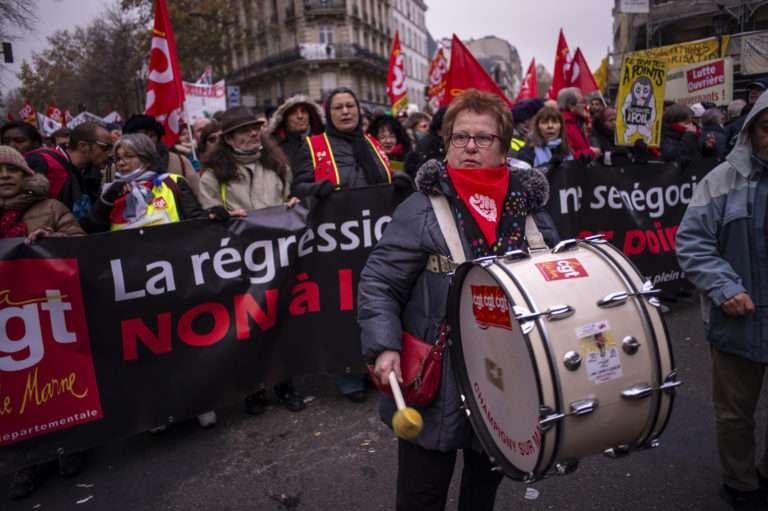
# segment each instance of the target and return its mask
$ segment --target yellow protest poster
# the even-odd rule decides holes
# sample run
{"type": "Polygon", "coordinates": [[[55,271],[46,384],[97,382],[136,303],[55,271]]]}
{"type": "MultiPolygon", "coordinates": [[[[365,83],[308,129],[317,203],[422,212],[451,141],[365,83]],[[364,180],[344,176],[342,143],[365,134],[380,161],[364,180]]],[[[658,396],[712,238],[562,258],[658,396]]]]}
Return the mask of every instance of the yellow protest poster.
{"type": "Polygon", "coordinates": [[[664,61],[670,70],[686,65],[719,58],[727,56],[727,51],[730,40],[730,37],[726,35],[721,38],[711,38],[636,51],[625,55],[629,58],[640,58],[664,61]]]}
{"type": "Polygon", "coordinates": [[[662,61],[628,57],[624,59],[621,73],[617,101],[616,138],[617,145],[628,146],[634,145],[636,141],[642,140],[649,146],[658,147],[660,143],[664,96],[667,73],[667,64],[662,61]]]}

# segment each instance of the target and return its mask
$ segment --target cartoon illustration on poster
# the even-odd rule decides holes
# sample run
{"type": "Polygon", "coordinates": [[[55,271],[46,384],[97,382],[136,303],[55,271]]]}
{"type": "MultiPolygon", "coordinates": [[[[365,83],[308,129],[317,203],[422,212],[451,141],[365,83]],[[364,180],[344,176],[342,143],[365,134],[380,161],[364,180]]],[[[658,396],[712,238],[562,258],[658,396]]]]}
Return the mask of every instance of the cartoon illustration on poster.
{"type": "Polygon", "coordinates": [[[622,69],[618,100],[616,139],[617,145],[632,146],[640,139],[647,145],[656,147],[660,144],[661,121],[663,110],[664,92],[666,77],[666,63],[658,61],[641,59],[626,58],[622,69]]]}

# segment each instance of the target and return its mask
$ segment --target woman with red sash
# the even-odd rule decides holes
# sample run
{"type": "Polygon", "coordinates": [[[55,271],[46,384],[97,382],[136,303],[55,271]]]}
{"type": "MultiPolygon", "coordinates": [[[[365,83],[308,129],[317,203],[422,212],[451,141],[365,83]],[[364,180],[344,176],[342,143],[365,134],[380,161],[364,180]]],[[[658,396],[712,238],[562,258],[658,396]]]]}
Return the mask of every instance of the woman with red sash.
{"type": "MultiPolygon", "coordinates": [[[[403,190],[412,191],[412,179],[400,171],[393,176],[388,158],[377,140],[363,131],[361,109],[357,98],[352,90],[347,88],[338,88],[331,92],[326,101],[325,112],[327,121],[326,132],[306,137],[299,156],[292,186],[292,193],[301,199],[310,196],[320,199],[327,197],[335,190],[343,190],[376,185],[392,184],[403,190]]],[[[351,401],[358,403],[365,400],[364,376],[348,369],[346,373],[338,376],[336,383],[340,392],[351,401]]]]}
{"type": "MultiPolygon", "coordinates": [[[[503,101],[495,95],[470,89],[453,100],[445,116],[443,131],[447,151],[445,163],[432,160],[423,165],[416,178],[418,193],[413,194],[397,208],[382,238],[373,251],[361,275],[358,312],[364,357],[375,365],[375,373],[384,385],[391,370],[401,382],[400,359],[401,339],[404,332],[430,343],[437,341],[445,321],[450,269],[428,263],[436,257],[446,258],[450,253],[430,200],[430,195],[442,195],[446,200],[467,259],[496,255],[527,247],[524,229],[526,216],[546,203],[549,190],[546,178],[536,170],[508,169],[505,155],[514,129],[511,114],[503,101]]],[[[502,475],[495,470],[475,438],[463,408],[447,350],[443,355],[441,385],[434,400],[429,406],[417,407],[423,418],[424,427],[414,441],[398,440],[397,510],[444,510],[458,449],[463,450],[464,464],[458,510],[491,511],[502,475]]],[[[389,425],[396,408],[392,399],[383,393],[380,408],[381,418],[389,425]]],[[[548,245],[557,241],[544,236],[548,245]]]]}

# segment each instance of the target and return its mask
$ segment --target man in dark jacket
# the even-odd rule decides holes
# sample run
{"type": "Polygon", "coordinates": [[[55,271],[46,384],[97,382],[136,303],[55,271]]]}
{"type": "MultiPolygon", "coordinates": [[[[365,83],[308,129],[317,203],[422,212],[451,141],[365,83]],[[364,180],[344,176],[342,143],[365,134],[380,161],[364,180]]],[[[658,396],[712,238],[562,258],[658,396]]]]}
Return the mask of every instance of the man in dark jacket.
{"type": "Polygon", "coordinates": [[[441,132],[443,120],[447,107],[442,107],[435,113],[430,124],[429,132],[418,141],[413,151],[407,156],[405,164],[405,173],[414,178],[418,170],[423,164],[432,159],[442,161],[445,155],[445,148],[441,132]]]}
{"type": "Polygon", "coordinates": [[[768,87],[764,81],[758,80],[748,84],[746,88],[746,104],[742,109],[740,115],[734,119],[730,120],[728,124],[725,128],[725,134],[728,145],[727,148],[728,153],[735,145],[739,134],[752,107],[758,98],[768,87]]]}
{"type": "Polygon", "coordinates": [[[735,147],[727,156],[727,160],[708,173],[698,185],[682,220],[676,239],[678,260],[688,279],[700,290],[707,337],[711,345],[713,396],[718,447],[723,478],[722,497],[736,509],[768,509],[764,488],[768,487],[768,450],[764,451],[762,460],[756,460],[755,414],[768,367],[768,310],[764,305],[768,299],[768,270],[765,263],[768,253],[766,214],[768,207],[768,95],[763,93],[747,117],[735,147]]]}
{"type": "Polygon", "coordinates": [[[305,142],[305,137],[324,133],[325,115],[321,107],[308,96],[302,95],[296,95],[287,99],[273,114],[266,129],[266,134],[273,137],[288,157],[292,169],[296,169],[298,165],[302,147],[305,142]]]}

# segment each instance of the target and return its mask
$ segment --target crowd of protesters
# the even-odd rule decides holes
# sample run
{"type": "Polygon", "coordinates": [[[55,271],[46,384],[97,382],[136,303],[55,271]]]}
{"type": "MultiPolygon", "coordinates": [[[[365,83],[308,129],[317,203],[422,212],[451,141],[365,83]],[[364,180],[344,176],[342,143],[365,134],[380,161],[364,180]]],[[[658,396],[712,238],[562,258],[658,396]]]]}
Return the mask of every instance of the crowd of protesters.
{"type": "MultiPolygon", "coordinates": [[[[445,161],[448,153],[443,131],[444,107],[430,115],[423,112],[368,112],[360,105],[355,91],[343,87],[330,92],[322,105],[303,95],[291,97],[268,116],[245,107],[232,108],[209,119],[197,119],[171,148],[163,144],[164,128],[153,116],[133,115],[121,126],[87,122],[44,138],[34,126],[17,120],[0,128],[0,238],[23,237],[30,243],[45,237],[71,236],[164,224],[191,219],[224,220],[276,205],[290,208],[305,200],[321,200],[337,190],[374,185],[390,185],[406,195],[413,191],[416,174],[430,160],[445,161]]],[[[761,81],[750,84],[746,100],[733,101],[726,110],[707,104],[664,106],[661,146],[657,149],[638,144],[629,148],[615,145],[616,111],[599,95],[584,96],[578,88],[561,89],[556,101],[535,99],[520,101],[511,108],[508,144],[499,152],[510,168],[551,170],[573,160],[608,168],[626,162],[644,162],[651,159],[677,162],[682,165],[707,156],[722,160],[733,146],[740,129],[757,97],[767,88],[761,81]]],[[[340,392],[355,403],[366,400],[366,377],[351,369],[336,377],[340,392]]],[[[17,472],[8,491],[12,498],[24,498],[40,485],[36,466],[17,472]]],[[[295,413],[304,409],[304,398],[288,379],[273,386],[274,398],[295,413]]],[[[268,402],[267,389],[262,384],[245,398],[245,410],[254,416],[263,413],[268,402]]],[[[61,475],[74,476],[83,465],[82,452],[59,459],[61,475]]],[[[203,428],[216,424],[215,412],[211,411],[197,417],[203,428]]],[[[557,237],[554,227],[543,221],[541,226],[557,237]]]]}

